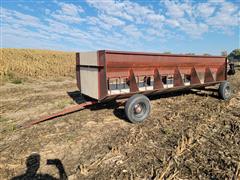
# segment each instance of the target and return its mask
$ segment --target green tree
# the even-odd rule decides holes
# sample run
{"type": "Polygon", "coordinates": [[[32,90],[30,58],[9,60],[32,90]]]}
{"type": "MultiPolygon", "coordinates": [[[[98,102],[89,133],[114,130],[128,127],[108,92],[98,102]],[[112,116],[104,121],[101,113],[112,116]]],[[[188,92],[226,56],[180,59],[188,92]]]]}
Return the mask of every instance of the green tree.
{"type": "Polygon", "coordinates": [[[228,54],[226,50],[225,50],[221,52],[222,57],[223,56],[227,56],[228,54]]]}
{"type": "Polygon", "coordinates": [[[171,52],[169,51],[165,51],[167,52],[163,52],[163,54],[171,54],[171,52]]]}
{"type": "Polygon", "coordinates": [[[240,49],[236,49],[232,51],[228,56],[229,61],[232,62],[240,62],[240,49]]]}
{"type": "Polygon", "coordinates": [[[184,55],[195,55],[195,53],[187,53],[184,55]]]}
{"type": "Polygon", "coordinates": [[[202,55],[207,56],[211,56],[211,54],[205,53],[202,55]]]}

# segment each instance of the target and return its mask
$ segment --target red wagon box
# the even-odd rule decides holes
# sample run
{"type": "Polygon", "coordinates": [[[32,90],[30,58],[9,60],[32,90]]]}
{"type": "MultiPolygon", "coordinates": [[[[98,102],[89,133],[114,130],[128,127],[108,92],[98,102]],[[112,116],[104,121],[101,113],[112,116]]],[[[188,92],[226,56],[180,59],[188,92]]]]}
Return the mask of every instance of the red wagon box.
{"type": "Polygon", "coordinates": [[[207,56],[164,54],[153,53],[131,52],[112,51],[103,50],[101,51],[76,53],[77,69],[77,84],[82,94],[101,101],[108,99],[127,97],[134,93],[138,93],[149,94],[155,92],[159,93],[175,89],[199,87],[216,84],[227,79],[226,69],[227,63],[226,57],[220,56],[207,56]]]}
{"type": "MultiPolygon", "coordinates": [[[[178,90],[196,88],[200,88],[217,84],[221,84],[219,88],[220,96],[224,99],[228,99],[230,96],[230,87],[227,81],[227,61],[226,57],[222,56],[184,55],[178,54],[163,54],[157,53],[135,52],[114,51],[106,50],[99,50],[101,51],[76,53],[76,67],[77,85],[82,94],[92,98],[100,102],[130,97],[125,106],[125,110],[128,117],[132,122],[135,122],[134,118],[129,117],[128,111],[137,115],[136,110],[137,108],[142,114],[143,107],[148,108],[148,95],[165,93],[178,90]],[[132,107],[126,107],[130,104],[132,104],[132,107]],[[140,102],[144,100],[144,104],[140,102]],[[131,103],[133,100],[136,103],[131,103]]],[[[141,121],[141,116],[137,121],[141,121]]],[[[145,114],[149,113],[147,109],[145,114]]]]}

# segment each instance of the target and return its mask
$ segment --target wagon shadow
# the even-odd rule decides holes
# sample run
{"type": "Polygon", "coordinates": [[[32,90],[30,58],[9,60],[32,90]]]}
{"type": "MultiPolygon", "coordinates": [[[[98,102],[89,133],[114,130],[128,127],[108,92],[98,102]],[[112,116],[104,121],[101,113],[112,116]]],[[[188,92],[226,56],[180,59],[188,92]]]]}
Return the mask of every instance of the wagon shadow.
{"type": "Polygon", "coordinates": [[[79,92],[81,91],[73,91],[71,92],[67,92],[68,96],[72,98],[74,101],[75,102],[78,104],[80,104],[84,102],[86,100],[85,97],[83,97],[81,93],[79,92]]]}
{"type": "MultiPolygon", "coordinates": [[[[119,107],[118,103],[117,102],[113,100],[105,103],[99,103],[85,108],[91,110],[91,111],[95,111],[103,109],[111,109],[113,110],[113,114],[120,119],[129,123],[131,122],[127,119],[127,118],[124,111],[124,108],[119,107]]],[[[94,100],[89,97],[85,96],[80,93],[80,91],[74,91],[72,92],[67,92],[68,95],[78,104],[80,104],[86,101],[91,101],[94,100]]]]}
{"type": "MultiPolygon", "coordinates": [[[[209,96],[214,98],[218,98],[218,96],[216,94],[217,90],[218,89],[209,87],[209,88],[196,89],[192,90],[193,89],[178,91],[170,92],[163,94],[159,94],[151,95],[150,94],[149,99],[152,100],[167,98],[181,96],[191,94],[204,97],[209,96]],[[204,90],[205,92],[202,91],[204,90]]],[[[124,107],[119,105],[120,104],[115,101],[117,100],[114,100],[103,103],[98,103],[91,106],[86,107],[86,109],[88,109],[92,111],[95,111],[103,109],[111,109],[113,110],[113,114],[120,119],[129,123],[130,123],[125,114],[125,112],[124,107]]],[[[90,98],[81,94],[80,91],[74,91],[72,92],[67,92],[68,95],[78,104],[80,104],[86,101],[90,101],[94,100],[90,98]]]]}

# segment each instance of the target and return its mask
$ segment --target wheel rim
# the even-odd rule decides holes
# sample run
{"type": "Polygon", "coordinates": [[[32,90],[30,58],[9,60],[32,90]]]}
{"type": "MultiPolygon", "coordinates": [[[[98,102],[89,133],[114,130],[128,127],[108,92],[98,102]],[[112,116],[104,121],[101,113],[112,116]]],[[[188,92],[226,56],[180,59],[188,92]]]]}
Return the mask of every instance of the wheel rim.
{"type": "Polygon", "coordinates": [[[134,116],[139,117],[137,118],[141,118],[146,112],[146,105],[143,103],[138,103],[136,104],[135,104],[133,108],[134,112],[134,116]]]}
{"type": "Polygon", "coordinates": [[[229,97],[231,94],[231,90],[229,86],[228,85],[225,89],[224,93],[226,97],[229,97]]]}

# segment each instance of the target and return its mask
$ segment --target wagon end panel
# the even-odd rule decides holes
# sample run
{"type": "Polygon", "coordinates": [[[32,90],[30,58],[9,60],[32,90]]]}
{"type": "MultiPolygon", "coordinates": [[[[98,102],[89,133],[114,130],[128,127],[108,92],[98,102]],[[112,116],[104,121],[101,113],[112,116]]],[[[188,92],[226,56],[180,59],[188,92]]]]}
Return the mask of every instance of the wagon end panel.
{"type": "Polygon", "coordinates": [[[80,53],[76,53],[76,73],[77,85],[81,93],[85,95],[95,99],[99,99],[99,71],[98,56],[98,52],[82,52],[80,53]]]}

